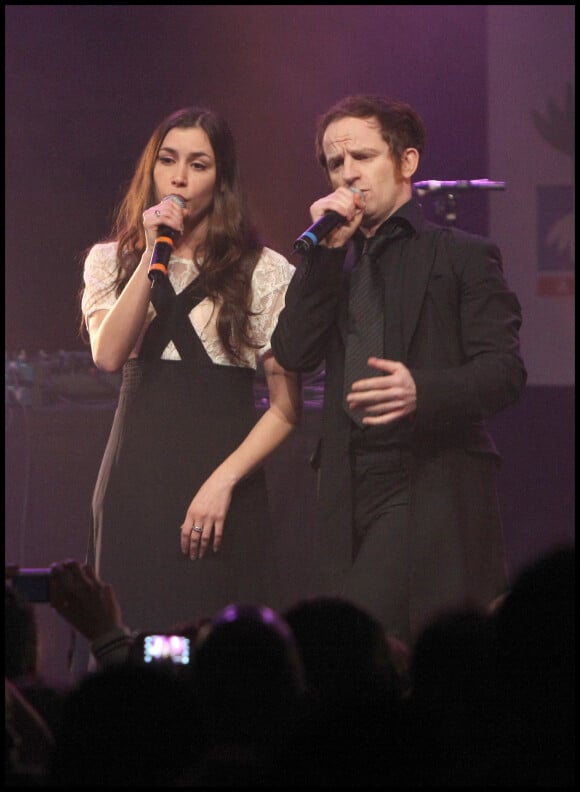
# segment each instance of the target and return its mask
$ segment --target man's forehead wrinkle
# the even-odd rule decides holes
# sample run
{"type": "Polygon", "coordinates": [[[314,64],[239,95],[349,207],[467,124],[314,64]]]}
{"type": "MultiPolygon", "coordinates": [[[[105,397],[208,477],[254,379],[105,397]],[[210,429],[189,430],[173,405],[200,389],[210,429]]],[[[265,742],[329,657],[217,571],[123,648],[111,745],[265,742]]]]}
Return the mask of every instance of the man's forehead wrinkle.
{"type": "Polygon", "coordinates": [[[330,147],[334,146],[343,148],[348,145],[354,146],[364,147],[368,148],[369,146],[361,141],[357,144],[357,139],[362,135],[364,138],[364,130],[360,130],[358,122],[360,122],[369,129],[375,130],[379,129],[380,125],[376,119],[341,119],[330,124],[325,133],[323,141],[323,147],[330,147]],[[354,121],[354,129],[341,130],[333,129],[334,126],[341,125],[349,121],[354,121]]]}

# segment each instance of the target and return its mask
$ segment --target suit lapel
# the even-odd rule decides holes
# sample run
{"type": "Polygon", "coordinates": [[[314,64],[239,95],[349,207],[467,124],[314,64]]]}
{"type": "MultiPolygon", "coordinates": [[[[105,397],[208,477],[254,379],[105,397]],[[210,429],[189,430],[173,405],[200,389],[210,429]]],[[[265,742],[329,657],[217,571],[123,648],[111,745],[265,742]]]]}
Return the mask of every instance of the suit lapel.
{"type": "MultiPolygon", "coordinates": [[[[431,235],[424,234],[419,239],[414,238],[403,240],[402,243],[406,249],[402,251],[404,269],[402,301],[403,329],[403,348],[406,356],[408,352],[419,318],[430,276],[436,256],[436,249],[431,235]]],[[[382,263],[381,270],[387,265],[382,263]]]]}

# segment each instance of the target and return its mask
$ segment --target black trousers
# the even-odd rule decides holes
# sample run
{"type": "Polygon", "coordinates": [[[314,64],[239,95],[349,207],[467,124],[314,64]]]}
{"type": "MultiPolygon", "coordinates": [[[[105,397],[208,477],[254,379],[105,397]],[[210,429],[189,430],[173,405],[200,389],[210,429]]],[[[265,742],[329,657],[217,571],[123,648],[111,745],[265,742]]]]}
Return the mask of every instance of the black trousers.
{"type": "Polygon", "coordinates": [[[352,453],[351,460],[353,495],[353,563],[344,583],[342,596],[363,608],[376,618],[388,632],[407,642],[410,638],[409,609],[409,534],[410,466],[409,452],[405,448],[394,447],[379,451],[352,453]]]}

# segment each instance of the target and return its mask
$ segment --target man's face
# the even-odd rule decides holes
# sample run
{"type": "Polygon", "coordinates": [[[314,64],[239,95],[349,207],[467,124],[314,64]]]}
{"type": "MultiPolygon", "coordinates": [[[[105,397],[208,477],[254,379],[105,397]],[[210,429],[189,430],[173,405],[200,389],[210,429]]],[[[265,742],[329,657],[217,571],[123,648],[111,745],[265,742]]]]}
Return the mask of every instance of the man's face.
{"type": "Polygon", "coordinates": [[[407,153],[416,151],[412,149],[406,149],[401,170],[392,158],[389,145],[382,138],[378,121],[374,118],[364,119],[345,117],[329,124],[324,134],[322,142],[327,164],[327,172],[333,189],[343,186],[355,187],[363,193],[365,201],[365,208],[362,226],[371,233],[400,207],[410,199],[412,192],[410,178],[416,167],[416,163],[410,170],[407,153]]]}

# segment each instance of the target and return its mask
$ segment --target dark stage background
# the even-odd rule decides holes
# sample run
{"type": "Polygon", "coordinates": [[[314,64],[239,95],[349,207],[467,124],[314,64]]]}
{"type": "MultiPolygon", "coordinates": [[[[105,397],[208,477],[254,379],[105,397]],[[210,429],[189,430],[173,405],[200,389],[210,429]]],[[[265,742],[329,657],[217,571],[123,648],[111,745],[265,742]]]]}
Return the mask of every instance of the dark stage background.
{"type": "MultiPolygon", "coordinates": [[[[39,567],[68,556],[83,557],[88,528],[91,492],[112,418],[115,388],[92,371],[78,332],[78,296],[84,251],[109,232],[113,210],[148,137],[161,118],[178,107],[193,104],[210,105],[228,118],[237,141],[248,198],[265,242],[291,258],[292,242],[309,223],[308,205],[328,188],[312,152],[316,116],[348,92],[387,93],[412,103],[426,120],[429,143],[416,179],[506,179],[490,162],[490,69],[491,30],[502,29],[501,7],[376,5],[314,6],[5,5],[6,261],[6,562],[39,567]]],[[[529,385],[521,402],[490,422],[504,461],[499,480],[510,569],[512,574],[559,541],[574,541],[574,384],[572,364],[545,379],[556,352],[570,344],[571,322],[545,344],[545,331],[534,323],[538,300],[527,296],[525,285],[536,275],[534,262],[524,255],[505,259],[506,276],[522,296],[525,324],[524,357],[542,338],[545,360],[533,356],[529,385]]],[[[319,403],[312,388],[302,429],[267,463],[287,602],[310,593],[316,556],[315,481],[307,462],[318,432],[319,403]]],[[[523,196],[508,189],[505,193],[467,193],[459,199],[457,225],[476,233],[490,234],[491,207],[500,208],[511,241],[519,226],[508,219],[523,196]]],[[[43,669],[51,679],[64,679],[68,632],[47,606],[38,606],[44,645],[43,669]]],[[[565,43],[561,31],[573,29],[573,6],[527,7],[526,25],[559,53],[565,43]],[[547,37],[543,9],[560,24],[547,37]]],[[[440,217],[434,197],[425,197],[424,206],[433,220],[440,217]]],[[[504,141],[521,155],[528,138],[516,137],[504,141]]],[[[529,74],[528,81],[542,82],[542,71],[529,74]]],[[[561,74],[563,84],[572,78],[572,69],[561,74]]],[[[514,49],[505,45],[506,62],[514,49]]]]}

